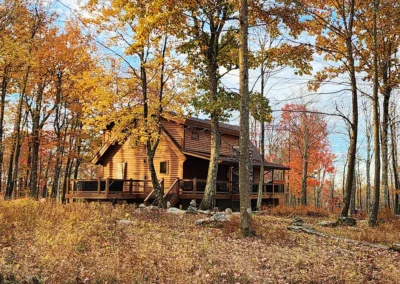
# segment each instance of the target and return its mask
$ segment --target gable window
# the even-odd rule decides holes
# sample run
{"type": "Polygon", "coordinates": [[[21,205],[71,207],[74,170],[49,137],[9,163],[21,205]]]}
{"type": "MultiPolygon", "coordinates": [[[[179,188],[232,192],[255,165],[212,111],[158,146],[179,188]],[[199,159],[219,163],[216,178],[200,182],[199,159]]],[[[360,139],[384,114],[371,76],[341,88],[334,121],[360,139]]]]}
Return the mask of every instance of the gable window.
{"type": "Polygon", "coordinates": [[[191,139],[193,140],[197,140],[198,142],[199,138],[199,133],[197,132],[192,132],[191,135],[191,139]]]}
{"type": "Polygon", "coordinates": [[[160,162],[160,173],[163,174],[168,174],[168,162],[166,161],[162,161],[164,162],[160,162]]]}

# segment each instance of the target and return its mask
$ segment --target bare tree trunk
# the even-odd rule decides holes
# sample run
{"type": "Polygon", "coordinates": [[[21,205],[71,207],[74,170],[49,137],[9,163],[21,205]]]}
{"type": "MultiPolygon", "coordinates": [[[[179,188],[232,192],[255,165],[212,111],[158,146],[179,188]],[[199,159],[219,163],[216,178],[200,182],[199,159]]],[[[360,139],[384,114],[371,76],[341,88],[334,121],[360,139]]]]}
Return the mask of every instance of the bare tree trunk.
{"type": "Polygon", "coordinates": [[[356,178],[356,173],[354,176],[354,180],[352,184],[353,188],[352,187],[350,207],[349,210],[350,211],[350,215],[354,215],[355,213],[355,204],[356,198],[355,198],[357,186],[356,181],[357,181],[356,178]]]}
{"type": "Polygon", "coordinates": [[[40,136],[40,122],[43,93],[45,86],[46,85],[42,85],[38,91],[36,96],[35,103],[35,107],[32,114],[32,122],[31,145],[32,150],[31,155],[31,167],[29,183],[30,193],[30,197],[36,199],[38,198],[38,166],[39,158],[40,136]]]}
{"type": "Polygon", "coordinates": [[[332,176],[334,177],[331,176],[330,193],[331,213],[333,213],[334,209],[334,197],[335,181],[335,175],[332,176]]]}
{"type": "Polygon", "coordinates": [[[365,122],[366,126],[366,141],[367,145],[366,154],[366,212],[370,212],[371,198],[371,173],[370,175],[371,167],[371,157],[372,157],[371,153],[372,149],[371,150],[372,131],[370,121],[368,118],[368,110],[366,105],[364,105],[365,122]]]}
{"type": "Polygon", "coordinates": [[[5,109],[6,97],[7,90],[9,79],[9,74],[8,76],[10,66],[7,63],[4,68],[2,78],[3,76],[1,87],[0,111],[0,192],[4,191],[3,190],[3,159],[4,155],[3,142],[3,138],[4,132],[3,134],[4,125],[3,127],[4,121],[4,113],[5,109]]]}
{"type": "Polygon", "coordinates": [[[47,198],[48,194],[48,188],[47,190],[48,181],[47,183],[48,177],[48,175],[51,162],[53,154],[50,150],[49,153],[49,157],[48,159],[46,168],[44,178],[44,184],[42,190],[42,198],[47,198]]]}
{"type": "MultiPolygon", "coordinates": [[[[258,189],[257,204],[256,208],[259,210],[261,209],[264,184],[264,169],[265,149],[265,123],[263,115],[260,122],[261,128],[261,130],[260,147],[262,159],[261,161],[260,172],[259,185],[258,189]]],[[[264,87],[265,83],[264,78],[265,76],[264,65],[262,62],[261,67],[261,95],[264,96],[264,87]]]]}
{"type": "Polygon", "coordinates": [[[30,70],[30,66],[28,66],[27,70],[24,77],[23,86],[18,103],[17,112],[13,131],[11,141],[11,145],[10,158],[8,168],[8,172],[6,189],[5,198],[7,199],[11,199],[14,188],[16,183],[18,179],[18,161],[19,161],[21,142],[20,144],[21,136],[20,130],[21,128],[21,124],[23,109],[23,105],[30,70]]]}
{"type": "Polygon", "coordinates": [[[251,189],[250,180],[250,173],[253,169],[249,169],[249,94],[248,85],[249,81],[248,74],[248,5],[247,0],[240,0],[240,7],[239,17],[240,23],[240,38],[239,59],[240,81],[240,94],[241,98],[240,105],[240,138],[239,145],[240,149],[239,170],[240,211],[240,215],[241,223],[240,221],[241,232],[243,236],[247,236],[251,235],[251,214],[250,193],[251,189]]]}
{"type": "Polygon", "coordinates": [[[207,180],[205,189],[202,201],[200,205],[200,209],[204,210],[211,209],[214,201],[214,196],[216,189],[216,183],[218,171],[218,164],[220,145],[220,141],[218,119],[216,115],[211,115],[211,148],[209,165],[208,169],[207,180]]]}
{"type": "Polygon", "coordinates": [[[382,203],[383,207],[390,207],[389,186],[388,177],[389,164],[388,149],[388,140],[389,118],[389,108],[390,90],[385,89],[384,96],[382,112],[382,125],[381,129],[382,151],[382,179],[383,201],[382,203]]]}
{"type": "Polygon", "coordinates": [[[264,184],[264,165],[265,149],[264,140],[265,136],[265,132],[264,121],[262,121],[261,124],[261,137],[260,141],[261,153],[262,159],[260,169],[260,174],[258,191],[257,202],[257,210],[261,210],[263,192],[264,184]]]}
{"type": "Polygon", "coordinates": [[[305,154],[303,157],[302,177],[302,181],[301,196],[301,205],[303,206],[307,206],[307,190],[308,168],[308,158],[305,154]]]}
{"type": "Polygon", "coordinates": [[[380,172],[381,168],[380,159],[380,144],[379,133],[380,135],[379,126],[379,107],[378,88],[379,84],[378,65],[378,57],[377,34],[377,20],[376,20],[378,5],[377,0],[373,0],[373,29],[374,51],[373,64],[374,62],[374,75],[373,98],[373,110],[374,132],[374,154],[375,152],[374,161],[374,199],[369,216],[369,221],[368,219],[369,226],[373,227],[377,226],[380,196],[380,172]]]}
{"type": "MultiPolygon", "coordinates": [[[[217,115],[211,113],[211,119],[210,123],[211,133],[211,147],[210,158],[207,177],[206,185],[202,201],[199,207],[203,210],[211,209],[214,200],[214,196],[216,189],[216,183],[218,171],[218,163],[220,148],[220,140],[221,138],[219,132],[219,119],[217,115]]],[[[217,78],[218,68],[215,62],[215,54],[209,54],[207,71],[210,86],[209,87],[211,92],[210,97],[210,103],[212,104],[217,101],[218,82],[217,78]]]]}
{"type": "MultiPolygon", "coordinates": [[[[390,122],[391,131],[392,161],[392,165],[394,184],[395,190],[400,190],[400,183],[398,173],[398,163],[397,136],[397,132],[395,118],[395,111],[393,108],[392,112],[391,123],[390,122]]],[[[399,195],[396,191],[394,203],[394,212],[399,215],[400,212],[399,195]]]]}
{"type": "Polygon", "coordinates": [[[355,63],[354,57],[352,37],[353,31],[353,24],[355,16],[355,0],[351,0],[349,4],[350,6],[349,22],[347,28],[346,46],[347,52],[347,58],[349,70],[349,74],[351,83],[352,105],[352,120],[350,124],[350,143],[348,161],[347,175],[346,180],[344,202],[342,211],[340,216],[348,217],[350,205],[354,179],[356,158],[357,147],[358,129],[358,97],[356,76],[355,63]]]}

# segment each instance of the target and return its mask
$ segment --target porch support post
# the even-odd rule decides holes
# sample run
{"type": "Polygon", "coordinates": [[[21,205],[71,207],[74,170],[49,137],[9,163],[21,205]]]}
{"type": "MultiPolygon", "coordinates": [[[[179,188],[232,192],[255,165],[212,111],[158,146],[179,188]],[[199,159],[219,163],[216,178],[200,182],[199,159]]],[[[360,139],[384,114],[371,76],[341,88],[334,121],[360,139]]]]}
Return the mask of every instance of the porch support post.
{"type": "Polygon", "coordinates": [[[106,178],[106,190],[105,188],[106,192],[106,199],[108,197],[109,193],[109,178],[106,178]]]}
{"type": "Polygon", "coordinates": [[[196,176],[193,180],[193,187],[194,199],[198,199],[196,198],[197,190],[197,180],[196,176]]]}
{"type": "Polygon", "coordinates": [[[101,177],[98,177],[97,192],[99,195],[101,192],[101,177]]]}

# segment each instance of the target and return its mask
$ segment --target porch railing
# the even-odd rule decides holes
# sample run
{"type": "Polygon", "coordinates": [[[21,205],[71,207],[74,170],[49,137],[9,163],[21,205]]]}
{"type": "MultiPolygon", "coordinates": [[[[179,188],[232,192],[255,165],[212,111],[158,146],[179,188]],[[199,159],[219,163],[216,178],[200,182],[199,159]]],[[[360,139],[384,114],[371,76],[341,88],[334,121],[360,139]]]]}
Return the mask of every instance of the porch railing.
{"type": "Polygon", "coordinates": [[[149,193],[152,189],[152,185],[150,181],[146,180],[122,179],[113,179],[109,178],[103,179],[100,178],[95,180],[91,179],[72,179],[67,183],[67,187],[66,194],[70,195],[77,194],[95,194],[99,195],[120,194],[149,193]]]}
{"type": "MultiPolygon", "coordinates": [[[[179,189],[181,193],[192,193],[197,194],[195,193],[203,194],[206,186],[206,179],[199,179],[193,178],[195,179],[179,179],[179,189]]],[[[239,194],[239,184],[236,182],[217,180],[216,185],[216,194],[239,194]]],[[[263,186],[263,194],[284,194],[285,190],[283,183],[274,184],[276,183],[265,183],[263,186]]],[[[252,190],[252,194],[257,194],[259,185],[258,183],[253,183],[252,190]]]]}

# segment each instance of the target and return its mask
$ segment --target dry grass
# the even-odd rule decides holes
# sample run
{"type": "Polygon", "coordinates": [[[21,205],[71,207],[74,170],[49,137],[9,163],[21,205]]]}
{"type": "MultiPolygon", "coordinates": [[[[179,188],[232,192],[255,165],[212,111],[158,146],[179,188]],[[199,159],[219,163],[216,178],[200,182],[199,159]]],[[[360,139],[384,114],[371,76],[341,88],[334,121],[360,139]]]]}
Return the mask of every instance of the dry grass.
{"type": "Polygon", "coordinates": [[[280,206],[272,207],[266,207],[261,213],[261,214],[274,216],[287,217],[301,216],[304,217],[329,217],[331,214],[327,209],[323,208],[318,208],[310,206],[300,206],[292,207],[284,205],[278,205],[280,206]]]}
{"type": "Polygon", "coordinates": [[[400,243],[400,217],[393,215],[390,210],[384,210],[380,212],[379,217],[378,227],[372,228],[368,226],[367,215],[365,214],[357,216],[358,221],[357,226],[353,227],[346,227],[324,228],[318,228],[318,230],[331,234],[346,238],[373,243],[382,244],[390,246],[394,243],[400,243]]]}
{"type": "Polygon", "coordinates": [[[238,217],[234,216],[233,220],[221,228],[205,227],[196,227],[193,222],[200,216],[167,214],[162,212],[136,212],[133,207],[92,204],[71,204],[64,206],[48,203],[39,203],[28,200],[20,200],[12,202],[0,202],[0,272],[2,279],[10,282],[47,283],[276,283],[341,283],[345,282],[358,283],[366,282],[395,283],[400,277],[400,270],[396,264],[399,257],[397,253],[374,249],[343,242],[290,232],[286,230],[287,220],[278,217],[258,216],[254,218],[254,227],[257,237],[246,239],[240,238],[237,233],[238,217]],[[124,225],[116,223],[120,219],[130,219],[132,224],[124,225]]]}

